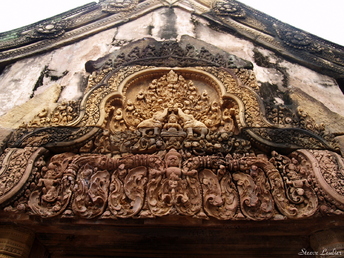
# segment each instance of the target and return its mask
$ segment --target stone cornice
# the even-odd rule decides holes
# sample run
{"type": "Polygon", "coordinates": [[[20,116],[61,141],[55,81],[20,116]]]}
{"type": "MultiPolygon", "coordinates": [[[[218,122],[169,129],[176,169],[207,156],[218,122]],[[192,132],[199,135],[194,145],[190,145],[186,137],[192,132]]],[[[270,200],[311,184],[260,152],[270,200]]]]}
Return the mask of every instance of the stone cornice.
{"type": "Polygon", "coordinates": [[[344,47],[330,42],[291,26],[238,2],[233,0],[208,2],[204,1],[165,1],[147,0],[139,2],[132,0],[122,6],[117,5],[113,8],[109,0],[98,3],[91,3],[39,22],[14,30],[0,34],[0,65],[5,65],[19,59],[36,54],[71,43],[99,32],[135,19],[147,13],[162,7],[178,7],[205,18],[221,30],[235,32],[237,36],[241,36],[278,53],[292,61],[300,63],[314,70],[338,79],[342,79],[344,72],[344,47]]]}

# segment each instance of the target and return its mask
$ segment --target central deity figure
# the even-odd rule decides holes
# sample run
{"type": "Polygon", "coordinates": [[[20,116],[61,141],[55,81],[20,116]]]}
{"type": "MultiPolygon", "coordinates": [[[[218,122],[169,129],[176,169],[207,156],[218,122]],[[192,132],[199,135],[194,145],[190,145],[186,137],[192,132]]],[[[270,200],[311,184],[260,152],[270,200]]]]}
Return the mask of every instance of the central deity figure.
{"type": "Polygon", "coordinates": [[[182,158],[180,154],[174,149],[172,149],[166,154],[165,158],[166,168],[166,174],[167,178],[170,178],[174,176],[181,176],[181,162],[182,158]]]}

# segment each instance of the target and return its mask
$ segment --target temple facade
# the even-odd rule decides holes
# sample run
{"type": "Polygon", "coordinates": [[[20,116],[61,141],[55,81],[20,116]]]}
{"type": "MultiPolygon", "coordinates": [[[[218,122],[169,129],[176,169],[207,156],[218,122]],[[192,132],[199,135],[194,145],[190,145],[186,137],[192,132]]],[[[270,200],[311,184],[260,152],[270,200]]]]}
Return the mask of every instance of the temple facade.
{"type": "Polygon", "coordinates": [[[165,0],[100,0],[25,27],[0,34],[0,257],[229,257],[344,257],[344,47],[335,44],[293,27],[234,0],[165,0]]]}

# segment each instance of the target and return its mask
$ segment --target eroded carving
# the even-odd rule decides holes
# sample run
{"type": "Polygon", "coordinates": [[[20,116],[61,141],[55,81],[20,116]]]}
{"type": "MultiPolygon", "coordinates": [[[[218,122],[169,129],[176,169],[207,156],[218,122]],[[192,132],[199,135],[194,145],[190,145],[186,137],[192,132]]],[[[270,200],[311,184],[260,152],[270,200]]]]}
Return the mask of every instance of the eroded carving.
{"type": "Polygon", "coordinates": [[[123,11],[128,11],[134,9],[138,3],[138,1],[136,0],[101,0],[100,3],[102,7],[102,11],[111,13],[115,13],[123,11]]]}
{"type": "Polygon", "coordinates": [[[294,48],[308,50],[314,52],[321,52],[323,49],[320,44],[313,40],[311,36],[312,35],[307,34],[304,32],[297,30],[294,28],[287,26],[283,24],[283,25],[276,23],[274,26],[278,36],[282,39],[285,44],[294,48]]]}
{"type": "Polygon", "coordinates": [[[297,219],[310,217],[319,211],[338,214],[341,207],[337,185],[331,185],[325,173],[321,183],[318,172],[314,172],[314,161],[319,158],[318,153],[312,154],[306,151],[298,151],[286,156],[273,152],[270,159],[264,155],[246,154],[236,154],[225,157],[217,156],[191,156],[171,148],[167,153],[144,155],[132,155],[121,157],[111,157],[99,154],[86,154],[82,155],[67,153],[54,155],[35,177],[37,183],[31,187],[32,191],[30,195],[21,199],[19,205],[7,206],[6,211],[27,212],[44,217],[68,216],[89,219],[98,217],[107,218],[148,218],[172,215],[181,215],[204,219],[211,217],[222,220],[239,219],[261,220],[290,218],[297,219]],[[320,210],[318,197],[315,191],[333,204],[328,205],[322,198],[320,210]],[[319,184],[327,183],[327,188],[319,192],[319,184]],[[335,210],[332,205],[338,205],[335,210]]]}
{"type": "Polygon", "coordinates": [[[75,171],[68,169],[67,171],[68,166],[72,159],[73,154],[69,153],[65,153],[52,157],[52,158],[47,166],[42,168],[42,176],[39,180],[34,190],[29,197],[28,204],[34,213],[39,215],[42,217],[52,217],[61,214],[66,208],[70,201],[72,194],[76,175],[75,171]]]}
{"type": "Polygon", "coordinates": [[[229,16],[235,18],[244,18],[246,14],[244,9],[237,3],[231,0],[223,0],[219,1],[216,1],[213,7],[213,9],[215,12],[217,14],[221,16],[229,16]]]}
{"type": "MultiPolygon", "coordinates": [[[[23,184],[21,193],[13,200],[8,197],[6,210],[31,214],[45,218],[52,217],[63,217],[89,219],[146,218],[179,215],[203,219],[233,220],[238,219],[258,220],[307,218],[319,214],[340,214],[344,206],[341,183],[334,182],[334,178],[341,179],[343,162],[339,156],[331,152],[296,150],[301,148],[318,149],[333,149],[325,135],[323,125],[318,125],[300,109],[281,114],[279,109],[266,120],[264,107],[258,95],[259,87],[251,71],[239,69],[222,69],[214,67],[181,68],[133,66],[115,69],[121,59],[117,56],[116,60],[108,60],[101,70],[91,75],[84,99],[79,104],[62,102],[51,112],[44,110],[27,125],[14,133],[9,143],[18,148],[43,146],[51,151],[45,160],[41,157],[42,166],[35,165],[35,170],[27,165],[31,159],[22,160],[23,166],[17,166],[10,160],[8,151],[0,157],[2,163],[17,171],[10,175],[5,173],[2,183],[7,187],[15,175],[22,178],[25,173],[32,175],[30,186],[23,184]],[[28,172],[20,173],[26,165],[28,172]]],[[[159,56],[156,51],[157,45],[144,48],[135,48],[123,56],[122,64],[148,58],[168,56],[181,57],[186,50],[173,41],[159,46],[159,56]]],[[[197,52],[189,46],[186,55],[217,63],[226,62],[219,56],[215,56],[204,48],[197,52]]]]}

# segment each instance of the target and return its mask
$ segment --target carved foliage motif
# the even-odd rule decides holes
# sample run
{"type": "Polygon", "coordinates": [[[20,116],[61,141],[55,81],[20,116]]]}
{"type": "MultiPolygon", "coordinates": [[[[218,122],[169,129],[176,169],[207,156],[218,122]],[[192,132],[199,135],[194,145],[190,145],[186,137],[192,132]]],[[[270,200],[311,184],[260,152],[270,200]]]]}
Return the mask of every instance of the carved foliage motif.
{"type": "Polygon", "coordinates": [[[270,193],[270,186],[263,171],[258,166],[252,165],[249,171],[249,174],[240,172],[234,174],[234,179],[237,183],[241,199],[241,204],[240,202],[242,212],[248,217],[252,219],[267,219],[271,218],[274,214],[274,203],[270,193]]]}
{"type": "Polygon", "coordinates": [[[324,140],[323,125],[318,125],[301,110],[287,123],[280,123],[278,113],[276,125],[270,122],[264,116],[265,112],[258,95],[259,87],[252,72],[240,68],[247,64],[240,59],[228,60],[203,48],[197,51],[190,46],[183,47],[175,42],[165,42],[136,47],[105,62],[100,70],[91,74],[83,101],[76,103],[60,103],[51,114],[45,109],[27,125],[15,132],[8,143],[20,149],[26,146],[47,148],[52,152],[43,160],[44,149],[26,148],[22,150],[8,149],[0,158],[3,164],[0,181],[6,191],[0,192],[1,204],[7,205],[6,210],[37,215],[44,218],[63,217],[88,219],[151,218],[172,215],[180,215],[203,219],[214,218],[221,220],[247,219],[251,220],[296,219],[311,217],[319,211],[326,210],[326,214],[337,214],[344,205],[342,182],[335,182],[335,178],[342,179],[343,160],[331,152],[327,153],[299,150],[284,157],[275,151],[270,155],[267,150],[275,149],[287,152],[301,148],[332,149],[324,140]],[[156,62],[159,67],[137,66],[125,66],[129,64],[145,64],[147,60],[156,62]],[[171,65],[191,65],[192,67],[177,68],[163,67],[164,61],[171,65]],[[42,165],[30,165],[36,158],[42,165]],[[200,63],[203,67],[194,67],[200,63]]]}
{"type": "MultiPolygon", "coordinates": [[[[108,85],[102,83],[92,88],[80,107],[84,111],[76,118],[79,108],[76,103],[62,103],[50,114],[44,110],[32,121],[26,126],[31,127],[37,127],[49,125],[100,126],[111,133],[98,138],[99,143],[93,143],[100,145],[106,142],[113,146],[123,145],[123,141],[118,141],[122,136],[124,131],[139,131],[142,137],[136,140],[129,138],[131,149],[126,151],[137,153],[149,150],[149,154],[161,149],[187,147],[182,145],[185,138],[184,133],[191,134],[191,124],[199,121],[203,131],[200,135],[214,131],[226,131],[237,136],[242,127],[253,127],[250,133],[259,141],[263,139],[267,142],[288,145],[294,148],[324,148],[335,149],[336,145],[333,140],[333,136],[324,134],[324,126],[315,124],[313,120],[299,108],[296,115],[290,112],[285,114],[278,109],[274,114],[274,109],[268,111],[267,117],[274,123],[278,125],[279,129],[273,128],[273,124],[267,121],[264,117],[263,109],[254,91],[258,90],[256,81],[252,79],[252,73],[246,73],[239,69],[232,71],[215,68],[199,68],[191,72],[180,72],[172,70],[160,73],[148,80],[144,76],[134,79],[129,86],[121,86],[124,79],[136,73],[146,71],[153,68],[136,66],[131,68],[122,69],[108,76],[108,85]],[[222,93],[219,87],[206,76],[199,74],[195,71],[204,71],[220,80],[227,93],[221,98],[222,93]],[[101,101],[112,93],[117,92],[107,99],[104,110],[100,106],[101,101]],[[251,87],[238,87],[239,78],[251,87]],[[145,80],[146,88],[134,83],[141,80],[145,80]],[[201,85],[210,83],[211,87],[205,87],[201,85]],[[146,130],[150,127],[155,129],[151,135],[152,130],[146,130]],[[139,90],[133,91],[136,86],[139,90]],[[287,128],[281,128],[281,124],[287,128]],[[289,128],[294,126],[296,130],[289,128]],[[120,88],[123,92],[118,92],[120,88]]],[[[209,136],[204,144],[200,141],[194,142],[201,149],[206,150],[210,143],[209,136]]],[[[103,146],[101,153],[112,152],[109,147],[103,146]]],[[[132,132],[133,138],[138,137],[132,132]]],[[[91,78],[90,83],[95,80],[91,78]]]]}
{"type": "Polygon", "coordinates": [[[70,153],[55,155],[50,161],[47,167],[43,167],[42,172],[42,176],[39,180],[37,184],[36,188],[31,194],[29,199],[28,204],[33,211],[37,214],[43,217],[50,217],[58,215],[62,213],[66,208],[71,198],[73,190],[75,179],[76,174],[69,170],[67,172],[67,168],[71,160],[72,154],[70,153]]]}
{"type": "MultiPolygon", "coordinates": [[[[311,150],[310,152],[302,151],[302,154],[312,161],[312,167],[314,171],[314,180],[312,180],[314,186],[321,200],[326,203],[326,201],[334,204],[341,209],[343,209],[344,193],[343,189],[344,185],[343,177],[344,173],[343,169],[344,165],[343,158],[336,153],[324,150],[311,150]]],[[[333,212],[337,214],[342,214],[342,212],[337,210],[335,206],[330,208],[323,205],[321,208],[325,214],[333,212]]]]}
{"type": "Polygon", "coordinates": [[[1,163],[0,174],[0,203],[3,203],[9,200],[24,189],[28,179],[35,175],[45,162],[39,157],[46,152],[43,148],[27,147],[22,149],[10,148],[6,149],[2,155],[0,159],[1,163]]]}
{"type": "Polygon", "coordinates": [[[147,38],[143,41],[132,42],[130,51],[124,51],[113,57],[102,62],[96,61],[90,61],[85,65],[88,67],[88,71],[92,73],[92,80],[98,84],[100,81],[100,76],[108,73],[112,70],[116,70],[122,67],[136,66],[167,67],[187,67],[210,66],[220,67],[233,69],[238,68],[253,69],[252,63],[217,49],[208,49],[205,45],[196,46],[187,42],[182,39],[181,42],[173,41],[168,41],[158,42],[151,38],[147,38]]]}
{"type": "MultiPolygon", "coordinates": [[[[158,79],[154,79],[149,85],[147,89],[140,90],[135,97],[128,99],[125,104],[123,110],[116,110],[115,115],[119,116],[113,122],[121,123],[119,117],[123,112],[123,119],[129,128],[153,128],[166,129],[166,131],[172,128],[178,131],[178,119],[182,122],[184,126],[189,128],[194,127],[199,127],[216,128],[221,121],[215,118],[221,117],[220,108],[220,104],[216,99],[220,98],[212,95],[205,89],[200,93],[192,80],[185,80],[181,74],[180,76],[172,70],[158,79]],[[170,120],[167,124],[163,124],[165,119],[170,120]],[[195,122],[199,121],[197,126],[195,122]],[[170,110],[174,111],[168,112],[170,110]]],[[[118,124],[115,129],[121,129],[118,124]]]]}
{"type": "Polygon", "coordinates": [[[58,105],[54,110],[50,111],[46,109],[43,109],[40,113],[36,115],[34,119],[27,124],[25,124],[21,127],[28,128],[32,128],[50,126],[63,126],[68,124],[75,120],[79,114],[79,111],[80,101],[69,101],[67,102],[63,102],[58,105]]]}
{"type": "Polygon", "coordinates": [[[337,175],[342,173],[341,168],[333,158],[336,154],[326,151],[295,151],[287,157],[274,152],[270,159],[263,154],[229,155],[225,158],[218,156],[189,156],[172,149],[165,154],[139,155],[131,155],[123,157],[111,157],[99,154],[89,154],[79,155],[68,153],[54,155],[41,170],[34,174],[34,182],[19,201],[15,201],[4,210],[35,214],[45,218],[58,216],[77,217],[88,219],[99,217],[106,219],[117,218],[149,218],[170,215],[181,215],[204,219],[211,217],[221,220],[245,219],[254,220],[281,219],[285,218],[294,219],[306,218],[314,215],[319,209],[319,202],[321,202],[321,212],[327,207],[326,213],[338,213],[342,207],[341,200],[344,195],[338,190],[338,186],[327,173],[319,175],[315,170],[323,165],[324,157],[328,157],[328,173],[337,175]],[[321,191],[318,186],[325,183],[327,187],[321,191]],[[326,199],[331,205],[326,204],[321,197],[326,199]]]}

